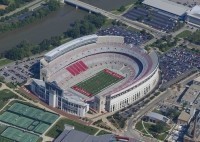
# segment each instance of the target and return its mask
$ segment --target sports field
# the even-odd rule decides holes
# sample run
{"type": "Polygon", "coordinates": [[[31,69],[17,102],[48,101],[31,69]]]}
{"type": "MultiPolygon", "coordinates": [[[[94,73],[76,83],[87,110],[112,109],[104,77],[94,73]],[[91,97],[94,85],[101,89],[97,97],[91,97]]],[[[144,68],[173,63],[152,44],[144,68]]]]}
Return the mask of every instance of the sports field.
{"type": "Polygon", "coordinates": [[[106,88],[124,79],[124,77],[114,72],[107,69],[104,69],[88,79],[85,80],[71,87],[75,90],[89,97],[91,97],[97,94],[106,88]]]}
{"type": "Polygon", "coordinates": [[[20,142],[37,142],[39,138],[39,136],[26,132],[23,131],[12,127],[8,127],[1,135],[2,136],[15,141],[20,142]]]}
{"type": "MultiPolygon", "coordinates": [[[[29,106],[28,104],[18,103],[20,102],[16,102],[9,107],[11,108],[9,108],[0,115],[0,121],[12,125],[10,126],[15,126],[17,127],[16,134],[17,132],[16,137],[14,136],[10,137],[9,132],[3,132],[1,135],[4,137],[14,140],[14,138],[17,142],[19,138],[18,138],[17,134],[22,135],[22,136],[27,135],[26,132],[26,131],[30,131],[35,133],[38,134],[42,134],[49,128],[52,123],[58,119],[59,115],[55,114],[33,106],[29,106]],[[21,132],[17,131],[19,127],[20,129],[21,127],[23,134],[21,132]]],[[[34,139],[35,139],[35,135],[32,137],[31,135],[29,139],[27,139],[27,142],[32,141],[30,139],[34,139]]],[[[10,131],[10,129],[12,134],[12,130],[14,131],[16,131],[11,128],[10,128],[6,131],[10,131]]]]}

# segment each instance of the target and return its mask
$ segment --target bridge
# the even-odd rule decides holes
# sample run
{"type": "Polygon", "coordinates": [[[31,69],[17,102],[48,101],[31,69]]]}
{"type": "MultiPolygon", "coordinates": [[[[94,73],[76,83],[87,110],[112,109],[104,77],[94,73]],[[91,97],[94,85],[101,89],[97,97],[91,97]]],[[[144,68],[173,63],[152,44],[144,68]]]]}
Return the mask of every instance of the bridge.
{"type": "Polygon", "coordinates": [[[73,5],[77,8],[75,9],[81,8],[87,10],[88,10],[89,13],[97,13],[105,16],[109,18],[110,19],[116,20],[121,22],[128,26],[132,27],[136,29],[142,30],[143,29],[147,30],[149,32],[153,33],[154,37],[155,36],[165,35],[166,33],[163,32],[153,28],[149,26],[142,23],[136,22],[138,21],[133,21],[124,17],[120,15],[116,15],[112,13],[99,8],[94,6],[78,0],[64,0],[64,2],[68,4],[73,5]]]}

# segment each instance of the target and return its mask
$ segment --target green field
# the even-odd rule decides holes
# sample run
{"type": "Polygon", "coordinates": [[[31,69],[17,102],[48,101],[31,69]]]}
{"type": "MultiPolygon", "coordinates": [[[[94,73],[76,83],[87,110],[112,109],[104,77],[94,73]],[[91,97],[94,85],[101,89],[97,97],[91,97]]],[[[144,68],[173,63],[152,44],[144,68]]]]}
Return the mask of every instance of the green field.
{"type": "Polygon", "coordinates": [[[14,61],[4,58],[3,58],[1,59],[0,60],[0,67],[1,67],[14,61]]]}
{"type": "Polygon", "coordinates": [[[188,30],[186,30],[182,32],[177,35],[176,37],[181,38],[186,38],[190,36],[191,36],[192,32],[188,30]]]}
{"type": "Polygon", "coordinates": [[[98,132],[97,136],[108,134],[112,134],[109,132],[104,130],[100,130],[102,131],[98,132]]]}
{"type": "Polygon", "coordinates": [[[69,119],[63,118],[64,119],[60,119],[46,134],[46,135],[50,137],[55,138],[59,135],[61,134],[64,129],[64,125],[67,124],[73,126],[74,126],[75,129],[89,134],[92,135],[94,135],[98,130],[98,129],[93,127],[84,125],[69,119]]]}
{"type": "MultiPolygon", "coordinates": [[[[83,81],[75,85],[77,87],[82,89],[92,95],[92,96],[97,94],[106,88],[112,85],[113,85],[123,79],[124,78],[118,78],[105,72],[103,70],[99,72],[90,78],[83,81]]],[[[73,85],[72,89],[74,87],[73,85]]],[[[81,93],[85,94],[82,92],[81,92],[81,93]]]]}
{"type": "Polygon", "coordinates": [[[1,90],[0,93],[0,109],[5,106],[5,105],[8,101],[10,99],[14,98],[18,98],[18,96],[9,90],[5,89],[3,90],[1,90]]]}

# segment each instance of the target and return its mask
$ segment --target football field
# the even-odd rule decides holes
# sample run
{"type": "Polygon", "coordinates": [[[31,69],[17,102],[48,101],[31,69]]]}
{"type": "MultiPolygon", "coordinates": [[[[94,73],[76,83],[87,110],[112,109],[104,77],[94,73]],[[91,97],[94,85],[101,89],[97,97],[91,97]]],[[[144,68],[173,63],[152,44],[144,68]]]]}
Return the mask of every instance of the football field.
{"type": "Polygon", "coordinates": [[[104,69],[88,79],[85,80],[71,87],[75,90],[87,96],[91,97],[97,94],[106,88],[124,79],[124,77],[114,72],[107,69],[104,69]]]}

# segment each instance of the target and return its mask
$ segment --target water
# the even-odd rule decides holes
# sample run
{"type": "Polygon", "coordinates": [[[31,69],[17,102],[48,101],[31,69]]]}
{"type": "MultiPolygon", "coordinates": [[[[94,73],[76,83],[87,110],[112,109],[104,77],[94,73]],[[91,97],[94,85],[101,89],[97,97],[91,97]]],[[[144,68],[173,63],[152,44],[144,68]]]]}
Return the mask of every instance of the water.
{"type": "MultiPolygon", "coordinates": [[[[40,42],[44,39],[48,39],[53,36],[60,35],[67,30],[74,21],[83,19],[84,16],[88,14],[88,12],[81,10],[77,10],[73,7],[66,5],[64,5],[57,11],[49,15],[43,19],[31,24],[16,30],[2,34],[0,36],[0,53],[4,52],[6,50],[10,49],[20,43],[21,41],[26,40],[32,43],[36,44],[40,42]]],[[[119,8],[121,5],[125,5],[129,4],[134,0],[83,0],[81,1],[87,2],[94,5],[106,10],[111,10],[119,8]]]]}

